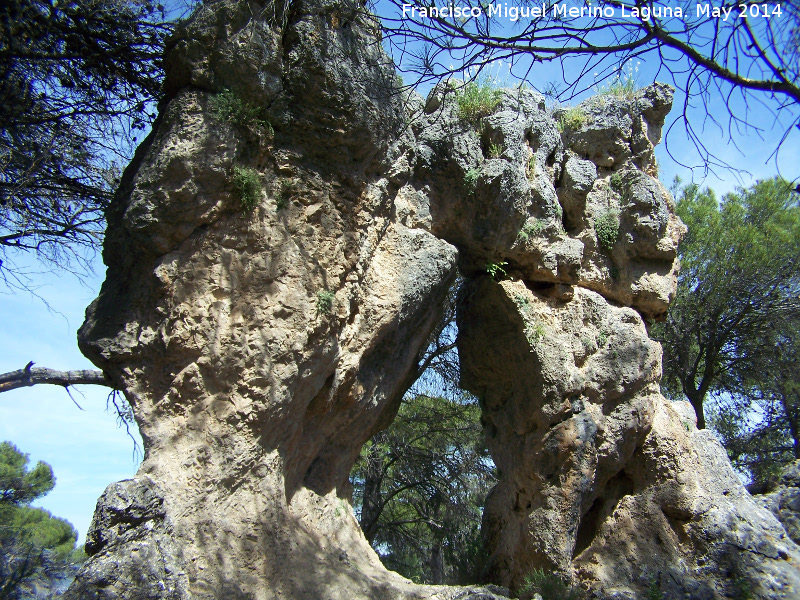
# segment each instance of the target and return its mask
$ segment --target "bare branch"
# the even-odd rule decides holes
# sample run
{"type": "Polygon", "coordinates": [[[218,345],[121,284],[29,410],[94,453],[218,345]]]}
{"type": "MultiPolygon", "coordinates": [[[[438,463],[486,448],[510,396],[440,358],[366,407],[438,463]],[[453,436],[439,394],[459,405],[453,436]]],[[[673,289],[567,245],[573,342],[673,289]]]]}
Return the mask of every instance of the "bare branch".
{"type": "Polygon", "coordinates": [[[39,384],[48,384],[59,385],[67,388],[72,385],[99,385],[113,388],[113,385],[100,370],[81,370],[59,371],[53,369],[37,367],[32,369],[34,362],[29,362],[24,368],[16,371],[0,374],[0,393],[23,387],[27,387],[39,384]]]}

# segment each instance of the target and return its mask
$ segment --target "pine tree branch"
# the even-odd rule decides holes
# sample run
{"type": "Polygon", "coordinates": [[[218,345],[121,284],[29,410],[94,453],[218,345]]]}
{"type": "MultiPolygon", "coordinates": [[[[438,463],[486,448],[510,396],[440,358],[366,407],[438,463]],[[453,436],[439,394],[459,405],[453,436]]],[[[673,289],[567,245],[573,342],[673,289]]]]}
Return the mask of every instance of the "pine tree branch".
{"type": "Polygon", "coordinates": [[[31,361],[22,369],[16,371],[0,374],[0,393],[20,388],[41,384],[48,384],[59,385],[67,388],[72,385],[100,385],[113,388],[113,385],[100,370],[82,370],[60,371],[42,367],[32,368],[34,363],[31,361]]]}

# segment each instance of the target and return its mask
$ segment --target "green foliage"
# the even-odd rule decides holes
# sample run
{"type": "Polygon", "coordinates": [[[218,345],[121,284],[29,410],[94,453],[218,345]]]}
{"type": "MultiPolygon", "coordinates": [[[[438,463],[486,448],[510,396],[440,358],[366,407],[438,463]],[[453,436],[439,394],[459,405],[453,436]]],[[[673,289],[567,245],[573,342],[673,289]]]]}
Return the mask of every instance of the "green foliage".
{"type": "Polygon", "coordinates": [[[526,338],[531,346],[535,346],[541,342],[545,337],[547,333],[546,327],[542,323],[537,322],[533,323],[529,323],[526,327],[525,332],[526,338]]]}
{"type": "Polygon", "coordinates": [[[13,505],[27,504],[37,498],[43,496],[53,489],[55,481],[51,467],[46,463],[39,461],[32,471],[28,471],[27,467],[29,460],[28,456],[22,453],[12,444],[4,441],[0,446],[0,502],[13,505]]]}
{"type": "Polygon", "coordinates": [[[566,109],[559,118],[557,127],[560,132],[570,131],[574,131],[579,129],[588,123],[589,119],[583,108],[578,106],[566,109]]]}
{"type": "Polygon", "coordinates": [[[630,196],[630,190],[629,186],[626,182],[624,174],[624,171],[619,171],[613,173],[609,179],[610,188],[620,196],[622,202],[628,201],[630,196]]]}
{"type": "Polygon", "coordinates": [[[503,261],[495,263],[490,261],[486,265],[486,270],[489,275],[495,280],[499,280],[507,276],[507,274],[504,267],[508,265],[507,261],[503,261]]]}
{"type": "Polygon", "coordinates": [[[491,114],[499,104],[502,98],[502,93],[500,89],[495,89],[491,83],[485,81],[481,82],[470,81],[456,91],[456,99],[459,117],[463,120],[474,124],[480,119],[491,114]]]}
{"type": "Polygon", "coordinates": [[[533,219],[526,222],[518,235],[520,239],[524,242],[531,238],[541,235],[547,227],[547,222],[543,219],[533,219]]]}
{"type": "Polygon", "coordinates": [[[0,597],[4,600],[15,600],[29,596],[38,590],[48,588],[53,580],[71,574],[76,564],[83,560],[83,552],[75,547],[77,533],[67,521],[54,517],[46,510],[27,506],[31,502],[52,490],[55,480],[50,466],[40,461],[32,471],[27,470],[28,456],[20,452],[13,444],[4,441],[0,446],[0,597]]]}
{"type": "Polygon", "coordinates": [[[279,211],[288,206],[290,197],[290,191],[292,186],[291,182],[284,179],[280,179],[275,194],[276,209],[279,211]]]}
{"type": "Polygon", "coordinates": [[[88,270],[87,257],[101,246],[105,226],[104,213],[117,186],[122,165],[128,163],[139,137],[155,116],[154,105],[161,93],[163,44],[172,27],[163,23],[163,12],[154,3],[111,0],[74,1],[26,0],[5,0],[0,3],[0,191],[0,279],[5,285],[27,287],[29,269],[16,266],[17,257],[24,253],[49,266],[79,274],[88,270]]]}
{"type": "Polygon", "coordinates": [[[664,600],[664,595],[660,588],[658,577],[654,575],[650,581],[647,592],[646,600],[664,600]]]}
{"type": "Polygon", "coordinates": [[[500,144],[490,143],[488,151],[489,157],[493,159],[500,158],[503,152],[503,148],[500,144]]]}
{"type": "Polygon", "coordinates": [[[480,170],[476,168],[472,168],[467,171],[464,176],[464,186],[468,191],[470,193],[474,192],[480,172],[480,170]]]}
{"type": "Polygon", "coordinates": [[[608,341],[609,337],[609,335],[607,331],[601,331],[598,335],[597,341],[598,347],[604,347],[608,341]]]}
{"type": "Polygon", "coordinates": [[[666,321],[655,325],[651,332],[664,346],[663,389],[671,398],[686,398],[696,407],[699,429],[706,426],[706,417],[720,435],[734,464],[756,481],[762,481],[787,461],[800,456],[800,445],[795,432],[800,432],[800,392],[797,381],[800,349],[800,204],[789,183],[776,177],[726,196],[719,203],[713,191],[692,185],[680,189],[676,211],[688,227],[688,233],[678,249],[682,265],[677,294],[666,321]]]}
{"type": "Polygon", "coordinates": [[[634,98],[638,89],[637,77],[639,66],[635,66],[629,61],[626,70],[619,72],[616,77],[611,80],[599,89],[598,93],[602,95],[610,95],[618,98],[630,100],[634,98]]]}
{"type": "Polygon", "coordinates": [[[753,585],[746,577],[740,576],[734,579],[733,584],[734,600],[753,600],[753,585]]]}
{"type": "Polygon", "coordinates": [[[254,169],[235,165],[233,171],[233,184],[242,207],[245,212],[252,212],[258,204],[262,191],[260,174],[254,169]]]}
{"type": "Polygon", "coordinates": [[[594,226],[598,241],[601,247],[610,248],[615,244],[619,236],[620,218],[620,214],[618,210],[610,209],[598,216],[594,223],[594,226]]]}
{"type": "Polygon", "coordinates": [[[466,395],[452,399],[434,396],[418,395],[404,399],[393,425],[372,438],[364,447],[352,473],[355,509],[366,538],[379,553],[386,566],[417,582],[463,584],[478,581],[484,556],[479,528],[484,499],[495,482],[494,469],[485,449],[478,404],[473,397],[466,395]]]}
{"type": "Polygon", "coordinates": [[[571,585],[555,573],[547,573],[542,569],[536,569],[526,576],[524,584],[519,591],[521,598],[526,599],[532,598],[534,594],[540,594],[543,600],[584,600],[586,596],[583,590],[576,586],[571,585]]]}
{"type": "Polygon", "coordinates": [[[270,137],[274,136],[274,131],[266,116],[266,111],[261,107],[257,107],[246,102],[237,94],[233,91],[227,89],[212,97],[209,102],[212,114],[217,120],[234,124],[242,128],[270,137]]]}
{"type": "Polygon", "coordinates": [[[331,314],[335,297],[335,293],[333,291],[321,290],[317,294],[317,299],[316,310],[318,315],[326,315],[331,314]]]}

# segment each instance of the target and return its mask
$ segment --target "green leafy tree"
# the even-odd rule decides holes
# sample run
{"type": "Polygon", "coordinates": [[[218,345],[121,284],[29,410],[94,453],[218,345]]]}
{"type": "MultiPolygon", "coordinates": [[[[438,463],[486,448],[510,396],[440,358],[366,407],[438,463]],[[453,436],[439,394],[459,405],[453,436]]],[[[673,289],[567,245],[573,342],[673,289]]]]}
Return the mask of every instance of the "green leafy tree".
{"type": "Polygon", "coordinates": [[[751,480],[751,490],[757,492],[789,462],[800,459],[800,382],[797,375],[800,371],[799,355],[800,347],[800,333],[796,330],[776,343],[772,369],[763,374],[762,381],[754,383],[747,396],[728,396],[712,405],[708,423],[720,436],[732,462],[741,472],[748,474],[751,480]]]}
{"type": "Polygon", "coordinates": [[[356,510],[365,535],[388,567],[418,582],[437,583],[465,583],[477,580],[481,569],[482,544],[479,530],[483,502],[494,481],[494,467],[484,447],[477,403],[468,397],[456,400],[419,395],[405,399],[394,423],[366,444],[353,471],[356,510]]]}
{"type": "Polygon", "coordinates": [[[170,25],[164,23],[164,7],[143,0],[6,0],[0,4],[0,275],[9,287],[27,286],[26,271],[14,264],[20,253],[35,255],[37,259],[61,269],[80,270],[101,241],[105,225],[103,214],[118,182],[119,167],[130,159],[136,141],[154,116],[153,102],[159,98],[162,78],[161,53],[170,25]]]}
{"type": "Polygon", "coordinates": [[[55,481],[51,467],[40,461],[32,470],[28,470],[28,456],[22,453],[12,443],[4,442],[0,446],[0,600],[16,600],[22,598],[40,597],[40,592],[50,597],[58,583],[70,574],[83,558],[82,549],[76,547],[77,532],[68,521],[54,517],[45,509],[29,507],[30,502],[48,493],[54,487],[55,481]]]}
{"type": "Polygon", "coordinates": [[[697,413],[699,428],[705,428],[709,397],[714,399],[710,421],[728,443],[729,452],[744,459],[748,452],[735,446],[753,433],[765,447],[798,449],[798,431],[795,351],[800,311],[800,205],[788,182],[775,177],[728,195],[719,202],[713,191],[690,185],[679,191],[676,211],[690,231],[678,250],[682,266],[677,296],[665,322],[654,326],[652,332],[664,347],[663,389],[672,399],[688,398],[697,413]]]}

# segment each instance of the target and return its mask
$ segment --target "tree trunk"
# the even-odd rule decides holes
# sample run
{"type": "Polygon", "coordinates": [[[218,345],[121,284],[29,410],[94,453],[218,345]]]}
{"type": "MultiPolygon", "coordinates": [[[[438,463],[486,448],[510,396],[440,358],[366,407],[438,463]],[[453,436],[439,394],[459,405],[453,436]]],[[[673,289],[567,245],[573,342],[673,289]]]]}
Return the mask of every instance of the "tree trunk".
{"type": "Polygon", "coordinates": [[[444,584],[445,575],[444,570],[444,563],[442,545],[441,541],[436,540],[431,549],[430,563],[431,573],[431,583],[437,585],[444,584]]]}
{"type": "Polygon", "coordinates": [[[705,394],[697,393],[687,397],[688,398],[695,411],[697,418],[697,429],[706,429],[706,424],[704,415],[703,404],[705,394]]]}
{"type": "Polygon", "coordinates": [[[380,486],[382,478],[384,457],[378,448],[380,443],[384,439],[385,435],[382,431],[373,438],[374,443],[367,457],[367,465],[365,472],[360,520],[360,525],[368,543],[372,545],[379,529],[379,519],[382,511],[381,494],[380,486]]]}

